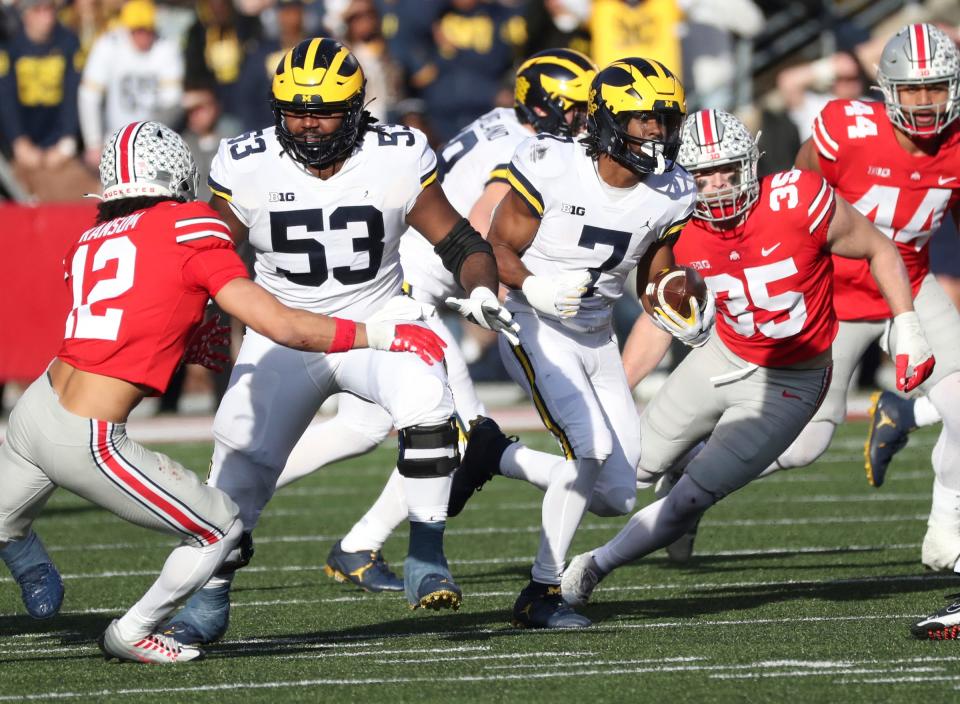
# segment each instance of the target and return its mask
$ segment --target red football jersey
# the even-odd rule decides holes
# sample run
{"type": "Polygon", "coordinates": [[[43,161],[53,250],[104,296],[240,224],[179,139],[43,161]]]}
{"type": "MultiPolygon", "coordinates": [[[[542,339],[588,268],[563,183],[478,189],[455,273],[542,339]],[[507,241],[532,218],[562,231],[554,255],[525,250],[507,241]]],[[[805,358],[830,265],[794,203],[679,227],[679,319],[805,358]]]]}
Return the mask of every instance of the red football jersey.
{"type": "Polygon", "coordinates": [[[147,386],[159,393],[164,392],[184,353],[190,335],[201,320],[206,302],[231,280],[248,275],[245,267],[234,249],[228,227],[208,204],[166,202],[88,229],[70,249],[64,261],[66,282],[74,301],[67,317],[63,343],[57,357],[79,369],[147,386]]]}
{"type": "MultiPolygon", "coordinates": [[[[817,149],[821,171],[836,191],[896,243],[907,269],[915,296],[929,268],[929,239],[938,228],[947,210],[956,208],[960,198],[960,122],[949,126],[936,155],[909,155],[899,144],[883,103],[835,100],[829,103],[815,120],[812,139],[817,149]]],[[[881,320],[891,317],[891,312],[870,274],[868,262],[836,257],[834,294],[837,313],[840,320],[881,320]]]]}
{"type": "Polygon", "coordinates": [[[808,171],[793,170],[767,176],[761,181],[759,199],[743,225],[732,235],[719,233],[695,218],[683,231],[673,250],[677,263],[698,269],[717,298],[716,332],[729,349],[745,360],[761,366],[774,367],[792,365],[812,358],[830,348],[839,326],[832,306],[832,265],[825,238],[835,209],[834,191],[820,175],[808,171]]]}

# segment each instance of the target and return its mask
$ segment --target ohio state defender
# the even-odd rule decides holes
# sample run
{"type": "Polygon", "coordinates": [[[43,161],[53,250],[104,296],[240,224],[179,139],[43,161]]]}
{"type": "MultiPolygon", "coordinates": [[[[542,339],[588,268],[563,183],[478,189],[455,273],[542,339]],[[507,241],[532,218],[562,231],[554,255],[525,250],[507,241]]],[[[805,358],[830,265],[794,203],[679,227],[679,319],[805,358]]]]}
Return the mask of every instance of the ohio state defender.
{"type": "MultiPolygon", "coordinates": [[[[696,210],[674,249],[677,261],[689,263],[700,271],[717,300],[716,330],[707,344],[691,351],[648,405],[641,418],[641,448],[638,481],[651,482],[682,459],[702,440],[707,440],[668,495],[640,510],[609,543],[573,559],[562,580],[563,597],[573,605],[586,603],[597,583],[615,568],[672,543],[696,523],[707,508],[758,476],[791,442],[814,414],[830,382],[831,344],[838,325],[831,305],[831,254],[866,259],[894,313],[907,314],[912,310],[909,282],[894,246],[861,215],[839,198],[821,176],[795,169],[757,180],[758,148],[745,126],[729,113],[710,110],[692,114],[684,124],[679,161],[693,176],[698,190],[696,210]]],[[[909,357],[913,370],[906,380],[916,384],[933,363],[922,331],[897,317],[893,342],[894,350],[909,357]]]]}
{"type": "MultiPolygon", "coordinates": [[[[877,71],[885,102],[839,101],[830,102],[815,121],[813,138],[801,147],[796,165],[822,173],[841,196],[877,225],[896,245],[909,273],[917,313],[937,359],[936,369],[921,388],[945,423],[932,456],[935,475],[933,504],[922,551],[922,562],[932,569],[953,569],[960,554],[960,353],[960,315],[929,271],[929,241],[948,209],[960,215],[960,107],[960,53],[944,33],[932,25],[916,24],[903,28],[886,45],[877,71]]],[[[828,446],[836,425],[845,418],[847,389],[855,367],[867,346],[883,332],[891,312],[868,275],[867,265],[835,258],[835,306],[841,323],[834,351],[835,375],[831,390],[810,425],[773,467],[798,467],[814,461],[828,446]]],[[[879,485],[893,451],[905,442],[902,435],[910,428],[896,422],[898,414],[882,407],[876,409],[867,455],[867,475],[872,484],[879,485]]]]}
{"type": "Polygon", "coordinates": [[[107,659],[168,664],[198,659],[203,653],[155,631],[183,599],[201,587],[237,545],[243,529],[236,504],[220,490],[204,484],[177,463],[130,440],[124,431],[128,415],[145,396],[163,394],[211,297],[227,312],[266,336],[295,349],[332,353],[365,346],[394,351],[413,350],[429,363],[442,360],[442,341],[432,332],[417,325],[362,324],[288,308],[247,278],[246,269],[234,250],[228,227],[208,205],[184,202],[195,198],[196,168],[188,148],[177,134],[157,122],[139,122],[122,127],[106,144],[100,165],[103,194],[96,225],[83,233],[65,259],[66,282],[74,297],[61,348],[48,370],[28,388],[11,413],[5,442],[0,447],[0,547],[15,554],[8,564],[19,582],[18,568],[38,557],[48,569],[28,595],[59,607],[59,600],[42,596],[63,589],[56,571],[30,527],[57,486],[63,487],[136,524],[180,537],[184,542],[172,552],[154,586],[122,617],[112,622],[98,642],[107,659]]]}

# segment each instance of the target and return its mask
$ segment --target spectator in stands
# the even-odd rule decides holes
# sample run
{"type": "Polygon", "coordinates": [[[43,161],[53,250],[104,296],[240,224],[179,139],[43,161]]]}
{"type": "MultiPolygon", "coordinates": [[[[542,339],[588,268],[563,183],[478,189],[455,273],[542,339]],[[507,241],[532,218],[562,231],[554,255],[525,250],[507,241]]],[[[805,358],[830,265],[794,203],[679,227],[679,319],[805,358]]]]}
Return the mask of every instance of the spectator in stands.
{"type": "Polygon", "coordinates": [[[624,56],[640,56],[658,60],[677,75],[682,75],[681,49],[680,38],[682,14],[677,0],[594,0],[590,24],[592,43],[592,57],[599,67],[603,67],[624,56]]]}
{"type": "Polygon", "coordinates": [[[128,0],[120,11],[120,26],[96,40],[84,68],[79,94],[80,125],[85,148],[85,160],[92,169],[98,166],[104,138],[129,122],[143,120],[156,120],[166,123],[175,123],[179,114],[184,70],[182,54],[177,44],[170,40],[159,38],[156,31],[156,8],[150,0],[128,0]]]}
{"type": "Polygon", "coordinates": [[[436,77],[422,88],[421,94],[427,105],[431,119],[441,140],[451,139],[460,128],[491,108],[526,39],[525,23],[518,9],[483,0],[449,0],[448,7],[433,25],[434,51],[431,62],[436,68],[436,77]]]}
{"type": "Polygon", "coordinates": [[[591,12],[591,0],[532,0],[526,5],[525,18],[527,30],[527,43],[521,55],[530,56],[546,49],[562,47],[572,49],[587,55],[591,55],[591,44],[588,26],[591,12]]]}
{"type": "Polygon", "coordinates": [[[60,12],[60,18],[64,25],[77,35],[80,42],[80,58],[78,62],[78,70],[82,70],[94,42],[103,34],[112,28],[111,23],[116,24],[117,20],[116,16],[119,12],[119,6],[113,8],[101,0],[73,0],[60,12]]]}
{"type": "Polygon", "coordinates": [[[325,23],[344,44],[348,46],[362,67],[367,81],[366,95],[369,102],[368,109],[376,119],[383,121],[401,97],[401,76],[400,69],[389,54],[381,29],[381,19],[374,0],[348,0],[344,2],[328,2],[325,23]]]}
{"type": "Polygon", "coordinates": [[[679,5],[685,15],[682,49],[683,73],[689,113],[699,109],[720,109],[732,112],[736,107],[736,86],[740,83],[753,81],[749,60],[738,66],[735,43],[737,39],[751,39],[762,30],[764,19],[762,13],[753,0],[679,0],[679,5]]]}
{"type": "Polygon", "coordinates": [[[55,0],[20,0],[22,28],[0,51],[0,128],[12,152],[15,176],[27,192],[42,201],[79,199],[85,191],[97,190],[97,180],[90,178],[76,158],[78,143],[77,93],[79,78],[75,67],[79,46],[76,36],[57,21],[55,0]]]}
{"type": "Polygon", "coordinates": [[[219,102],[226,113],[236,115],[240,112],[236,104],[238,93],[236,88],[246,56],[262,36],[262,28],[258,18],[241,15],[236,12],[232,0],[203,0],[197,3],[196,20],[186,33],[185,62],[186,75],[192,80],[203,80],[212,79],[215,83],[219,102]]]}
{"type": "Polygon", "coordinates": [[[277,0],[276,13],[278,39],[266,38],[262,40],[250,52],[244,62],[240,79],[237,84],[237,97],[235,103],[239,120],[244,131],[259,129],[273,124],[273,116],[269,101],[272,80],[278,64],[285,53],[308,36],[306,32],[304,6],[302,0],[277,0]]]}
{"type": "Polygon", "coordinates": [[[813,121],[827,103],[834,99],[856,99],[864,96],[868,83],[863,68],[855,55],[848,51],[841,51],[810,63],[801,64],[782,70],[777,77],[777,89],[785,104],[787,112],[797,128],[801,142],[810,138],[813,121]]]}
{"type": "Polygon", "coordinates": [[[447,7],[448,0],[422,0],[416,3],[407,2],[403,0],[378,0],[382,18],[382,30],[391,55],[402,71],[405,91],[407,95],[419,95],[419,90],[434,80],[437,74],[437,66],[432,62],[434,48],[433,31],[433,23],[447,7]]]}

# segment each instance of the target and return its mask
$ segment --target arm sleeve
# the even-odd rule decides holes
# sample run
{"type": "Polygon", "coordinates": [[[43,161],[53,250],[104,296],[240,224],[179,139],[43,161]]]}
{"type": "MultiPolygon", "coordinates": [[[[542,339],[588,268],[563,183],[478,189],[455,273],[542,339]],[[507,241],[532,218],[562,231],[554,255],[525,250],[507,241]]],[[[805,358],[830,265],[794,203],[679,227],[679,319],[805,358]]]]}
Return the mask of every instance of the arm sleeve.
{"type": "Polygon", "coordinates": [[[8,144],[12,144],[14,140],[23,134],[22,124],[20,119],[18,98],[14,67],[8,47],[0,47],[0,132],[8,144]]]}

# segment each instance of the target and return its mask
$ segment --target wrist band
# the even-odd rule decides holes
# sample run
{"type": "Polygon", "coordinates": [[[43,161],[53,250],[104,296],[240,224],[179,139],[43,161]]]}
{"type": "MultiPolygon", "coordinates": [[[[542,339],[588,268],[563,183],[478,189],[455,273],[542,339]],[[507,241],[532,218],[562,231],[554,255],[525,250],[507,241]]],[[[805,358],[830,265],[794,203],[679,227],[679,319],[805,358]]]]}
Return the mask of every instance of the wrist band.
{"type": "Polygon", "coordinates": [[[356,324],[354,321],[340,318],[334,318],[336,325],[334,336],[327,353],[335,353],[344,352],[352,349],[355,341],[356,333],[356,324]]]}

